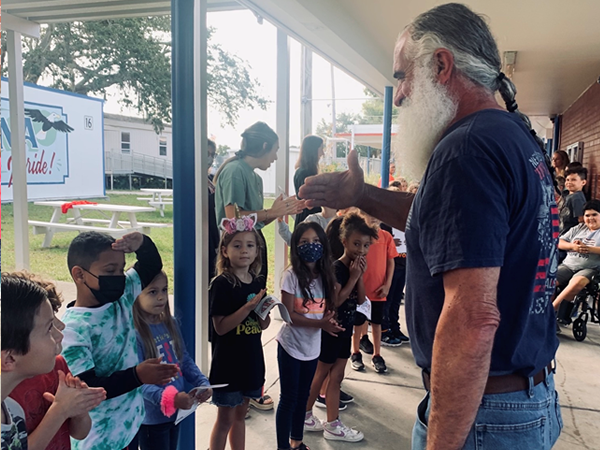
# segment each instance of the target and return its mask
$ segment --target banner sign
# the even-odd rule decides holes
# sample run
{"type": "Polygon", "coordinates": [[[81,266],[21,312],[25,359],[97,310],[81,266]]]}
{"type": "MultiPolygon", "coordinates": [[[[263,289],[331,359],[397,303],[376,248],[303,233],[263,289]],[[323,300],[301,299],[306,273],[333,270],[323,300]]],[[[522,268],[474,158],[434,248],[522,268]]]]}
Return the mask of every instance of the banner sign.
{"type": "MultiPolygon", "coordinates": [[[[24,89],[25,135],[28,200],[57,199],[70,200],[80,198],[100,197],[104,195],[103,115],[103,100],[33,85],[26,82],[24,89]]],[[[12,192],[13,184],[10,115],[7,79],[2,79],[1,90],[2,94],[0,126],[1,130],[1,168],[2,202],[12,201],[12,192]]]]}

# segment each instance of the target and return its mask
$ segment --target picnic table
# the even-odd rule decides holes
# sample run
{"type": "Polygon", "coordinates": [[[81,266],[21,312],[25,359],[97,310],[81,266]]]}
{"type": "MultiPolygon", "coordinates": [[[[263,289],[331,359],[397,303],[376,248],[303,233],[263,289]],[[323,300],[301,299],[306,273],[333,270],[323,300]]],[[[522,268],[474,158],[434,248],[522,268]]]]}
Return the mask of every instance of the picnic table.
{"type": "Polygon", "coordinates": [[[33,226],[33,234],[46,234],[42,247],[49,247],[55,233],[59,232],[80,231],[94,231],[106,233],[116,238],[133,231],[139,231],[145,234],[149,234],[152,227],[168,227],[169,224],[160,223],[138,222],[136,213],[151,212],[156,210],[152,207],[146,207],[110,204],[75,204],[69,209],[73,217],[68,217],[66,222],[61,222],[63,204],[70,203],[63,201],[37,201],[34,205],[53,207],[52,217],[49,222],[29,220],[29,225],[33,226]],[[81,211],[99,211],[106,217],[105,219],[85,218],[81,211]],[[129,220],[125,221],[118,220],[122,214],[126,214],[129,220]]]}
{"type": "Polygon", "coordinates": [[[164,205],[173,205],[173,189],[163,189],[141,188],[140,191],[151,195],[151,197],[139,197],[136,199],[144,201],[148,201],[150,206],[158,207],[161,217],[164,217],[164,205]]]}

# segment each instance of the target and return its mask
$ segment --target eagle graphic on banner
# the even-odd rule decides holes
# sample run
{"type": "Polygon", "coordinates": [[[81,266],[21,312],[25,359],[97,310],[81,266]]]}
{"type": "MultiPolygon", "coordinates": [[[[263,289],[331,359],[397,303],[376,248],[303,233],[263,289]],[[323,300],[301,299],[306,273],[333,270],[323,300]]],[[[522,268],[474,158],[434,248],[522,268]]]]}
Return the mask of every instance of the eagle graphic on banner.
{"type": "Polygon", "coordinates": [[[53,129],[63,133],[69,133],[75,129],[62,120],[62,117],[53,112],[46,117],[39,109],[25,109],[25,114],[33,120],[33,122],[42,123],[42,130],[35,135],[39,139],[44,139],[47,131],[53,129]]]}

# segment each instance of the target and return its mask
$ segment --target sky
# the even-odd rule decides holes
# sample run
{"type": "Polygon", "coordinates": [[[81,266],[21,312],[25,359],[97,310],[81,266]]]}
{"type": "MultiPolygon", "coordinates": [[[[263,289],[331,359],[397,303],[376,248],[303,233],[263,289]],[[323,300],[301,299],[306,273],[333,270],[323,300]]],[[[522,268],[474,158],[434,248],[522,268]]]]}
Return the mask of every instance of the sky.
{"type": "MultiPolygon", "coordinates": [[[[213,36],[213,41],[222,45],[225,50],[247,61],[251,67],[251,75],[260,82],[259,93],[270,101],[266,111],[259,109],[243,111],[235,127],[228,126],[222,127],[221,113],[209,108],[208,127],[209,135],[215,138],[218,145],[226,145],[234,149],[239,147],[243,130],[258,120],[265,121],[274,129],[276,125],[275,101],[276,97],[276,27],[265,20],[260,25],[254,14],[247,10],[208,13],[207,24],[216,30],[213,36]]],[[[332,96],[331,65],[318,55],[313,54],[313,133],[322,117],[331,123],[331,100],[332,96]]],[[[301,45],[290,37],[290,146],[299,146],[302,138],[300,128],[300,106],[301,102],[300,75],[301,45]]],[[[337,115],[343,112],[360,113],[362,100],[355,100],[365,98],[363,85],[337,68],[334,71],[337,115]]],[[[137,111],[124,109],[119,104],[117,91],[109,91],[104,108],[105,112],[128,115],[135,115],[137,111]]]]}

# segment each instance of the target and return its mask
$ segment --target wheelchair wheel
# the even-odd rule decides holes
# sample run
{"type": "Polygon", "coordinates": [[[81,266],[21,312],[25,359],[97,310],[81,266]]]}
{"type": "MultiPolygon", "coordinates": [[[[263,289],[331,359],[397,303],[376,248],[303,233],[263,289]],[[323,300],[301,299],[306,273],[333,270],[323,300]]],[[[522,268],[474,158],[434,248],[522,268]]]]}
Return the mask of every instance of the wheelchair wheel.
{"type": "Polygon", "coordinates": [[[574,321],[573,322],[572,328],[573,334],[575,339],[580,342],[584,340],[586,338],[587,332],[587,326],[586,321],[580,318],[579,318],[574,321]]]}

